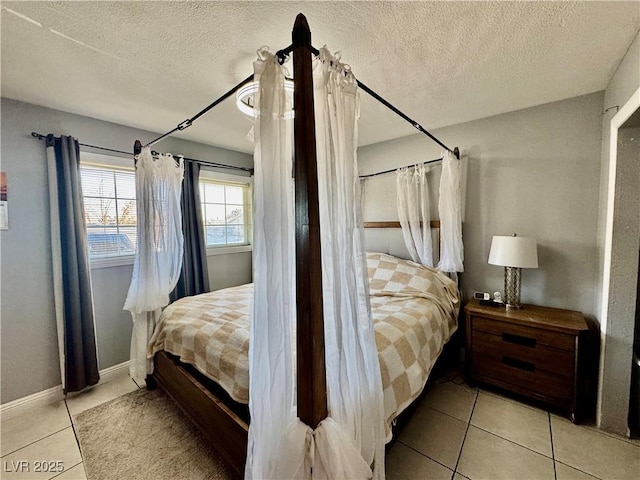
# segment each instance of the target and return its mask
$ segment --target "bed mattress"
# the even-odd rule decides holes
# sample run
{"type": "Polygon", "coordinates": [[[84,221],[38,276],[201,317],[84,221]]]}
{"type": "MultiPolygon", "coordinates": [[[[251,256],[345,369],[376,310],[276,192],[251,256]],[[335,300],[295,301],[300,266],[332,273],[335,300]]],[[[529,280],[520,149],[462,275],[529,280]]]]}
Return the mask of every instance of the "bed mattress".
{"type": "MultiPolygon", "coordinates": [[[[385,417],[387,421],[387,442],[391,437],[391,422],[422,392],[432,368],[447,341],[456,329],[459,302],[456,283],[437,270],[381,253],[367,253],[367,260],[371,306],[383,384],[385,417]]],[[[176,356],[219,384],[236,401],[247,405],[249,398],[249,325],[253,296],[253,283],[177,300],[167,307],[162,314],[149,346],[148,354],[150,358],[157,352],[163,350],[176,356]]]]}

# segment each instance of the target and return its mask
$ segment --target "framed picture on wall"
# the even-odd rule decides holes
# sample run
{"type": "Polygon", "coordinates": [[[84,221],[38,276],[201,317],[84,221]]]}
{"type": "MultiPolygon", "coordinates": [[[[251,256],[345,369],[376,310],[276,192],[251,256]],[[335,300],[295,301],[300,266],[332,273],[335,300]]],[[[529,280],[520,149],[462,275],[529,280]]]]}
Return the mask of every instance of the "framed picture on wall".
{"type": "Polygon", "coordinates": [[[6,172],[0,172],[0,230],[8,230],[8,221],[7,198],[7,191],[6,172]]]}

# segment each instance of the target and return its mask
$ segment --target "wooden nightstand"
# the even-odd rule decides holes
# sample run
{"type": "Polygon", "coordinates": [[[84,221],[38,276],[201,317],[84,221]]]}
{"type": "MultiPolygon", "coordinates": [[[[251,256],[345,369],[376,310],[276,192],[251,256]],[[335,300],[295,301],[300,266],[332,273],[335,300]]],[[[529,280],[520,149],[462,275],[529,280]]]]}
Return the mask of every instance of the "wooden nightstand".
{"type": "Polygon", "coordinates": [[[483,382],[561,408],[575,424],[582,416],[589,383],[586,379],[585,364],[589,356],[585,350],[588,343],[589,329],[584,317],[580,312],[524,304],[522,309],[513,310],[502,307],[484,306],[472,299],[465,307],[466,327],[466,374],[469,382],[483,382]]]}

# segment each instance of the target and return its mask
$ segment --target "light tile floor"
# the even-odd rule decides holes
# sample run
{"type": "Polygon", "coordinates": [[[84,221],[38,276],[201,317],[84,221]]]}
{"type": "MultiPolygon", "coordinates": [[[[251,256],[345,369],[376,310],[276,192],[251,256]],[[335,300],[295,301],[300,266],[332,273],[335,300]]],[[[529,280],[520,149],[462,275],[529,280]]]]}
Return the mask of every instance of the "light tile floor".
{"type": "Polygon", "coordinates": [[[73,395],[61,402],[43,407],[31,409],[16,416],[2,418],[0,423],[1,453],[0,478],[8,480],[21,479],[35,480],[55,478],[57,480],[87,480],[80,451],[74,430],[72,416],[93,407],[138,389],[138,386],[125,372],[80,394],[73,395]]]}
{"type": "Polygon", "coordinates": [[[640,441],[621,438],[608,434],[588,425],[576,426],[566,419],[540,409],[493,392],[469,387],[456,369],[451,369],[433,384],[387,454],[387,479],[417,479],[490,480],[496,479],[515,480],[542,479],[558,480],[605,479],[640,479],[640,441]]]}
{"type": "MultiPolygon", "coordinates": [[[[562,418],[548,412],[484,390],[468,387],[457,370],[450,370],[433,384],[387,455],[387,479],[433,479],[462,480],[507,479],[511,480],[544,479],[565,480],[598,479],[640,479],[640,441],[624,439],[607,434],[589,426],[577,426],[562,418]]],[[[1,479],[41,479],[74,480],[87,479],[73,428],[72,415],[135,390],[139,387],[125,374],[57,404],[35,409],[1,421],[1,467],[0,474],[1,479]],[[34,472],[35,462],[44,460],[62,461],[65,471],[34,472]],[[21,465],[30,467],[30,472],[20,471],[21,465]]]]}

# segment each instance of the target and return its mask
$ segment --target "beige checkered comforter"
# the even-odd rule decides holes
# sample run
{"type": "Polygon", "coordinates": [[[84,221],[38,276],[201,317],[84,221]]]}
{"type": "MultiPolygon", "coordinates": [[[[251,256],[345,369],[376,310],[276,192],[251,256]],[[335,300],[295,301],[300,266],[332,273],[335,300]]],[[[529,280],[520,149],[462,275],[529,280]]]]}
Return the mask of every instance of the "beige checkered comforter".
{"type": "MultiPolygon", "coordinates": [[[[390,424],[422,391],[432,367],[443,347],[457,327],[456,322],[459,305],[456,283],[436,270],[384,254],[367,253],[371,303],[384,391],[384,406],[387,423],[387,440],[391,439],[390,424]]],[[[178,300],[167,307],[163,313],[149,346],[149,357],[162,349],[179,357],[181,361],[194,365],[200,372],[213,379],[227,391],[233,399],[241,403],[248,403],[249,374],[248,363],[249,323],[253,294],[253,285],[249,284],[178,300]]]]}

